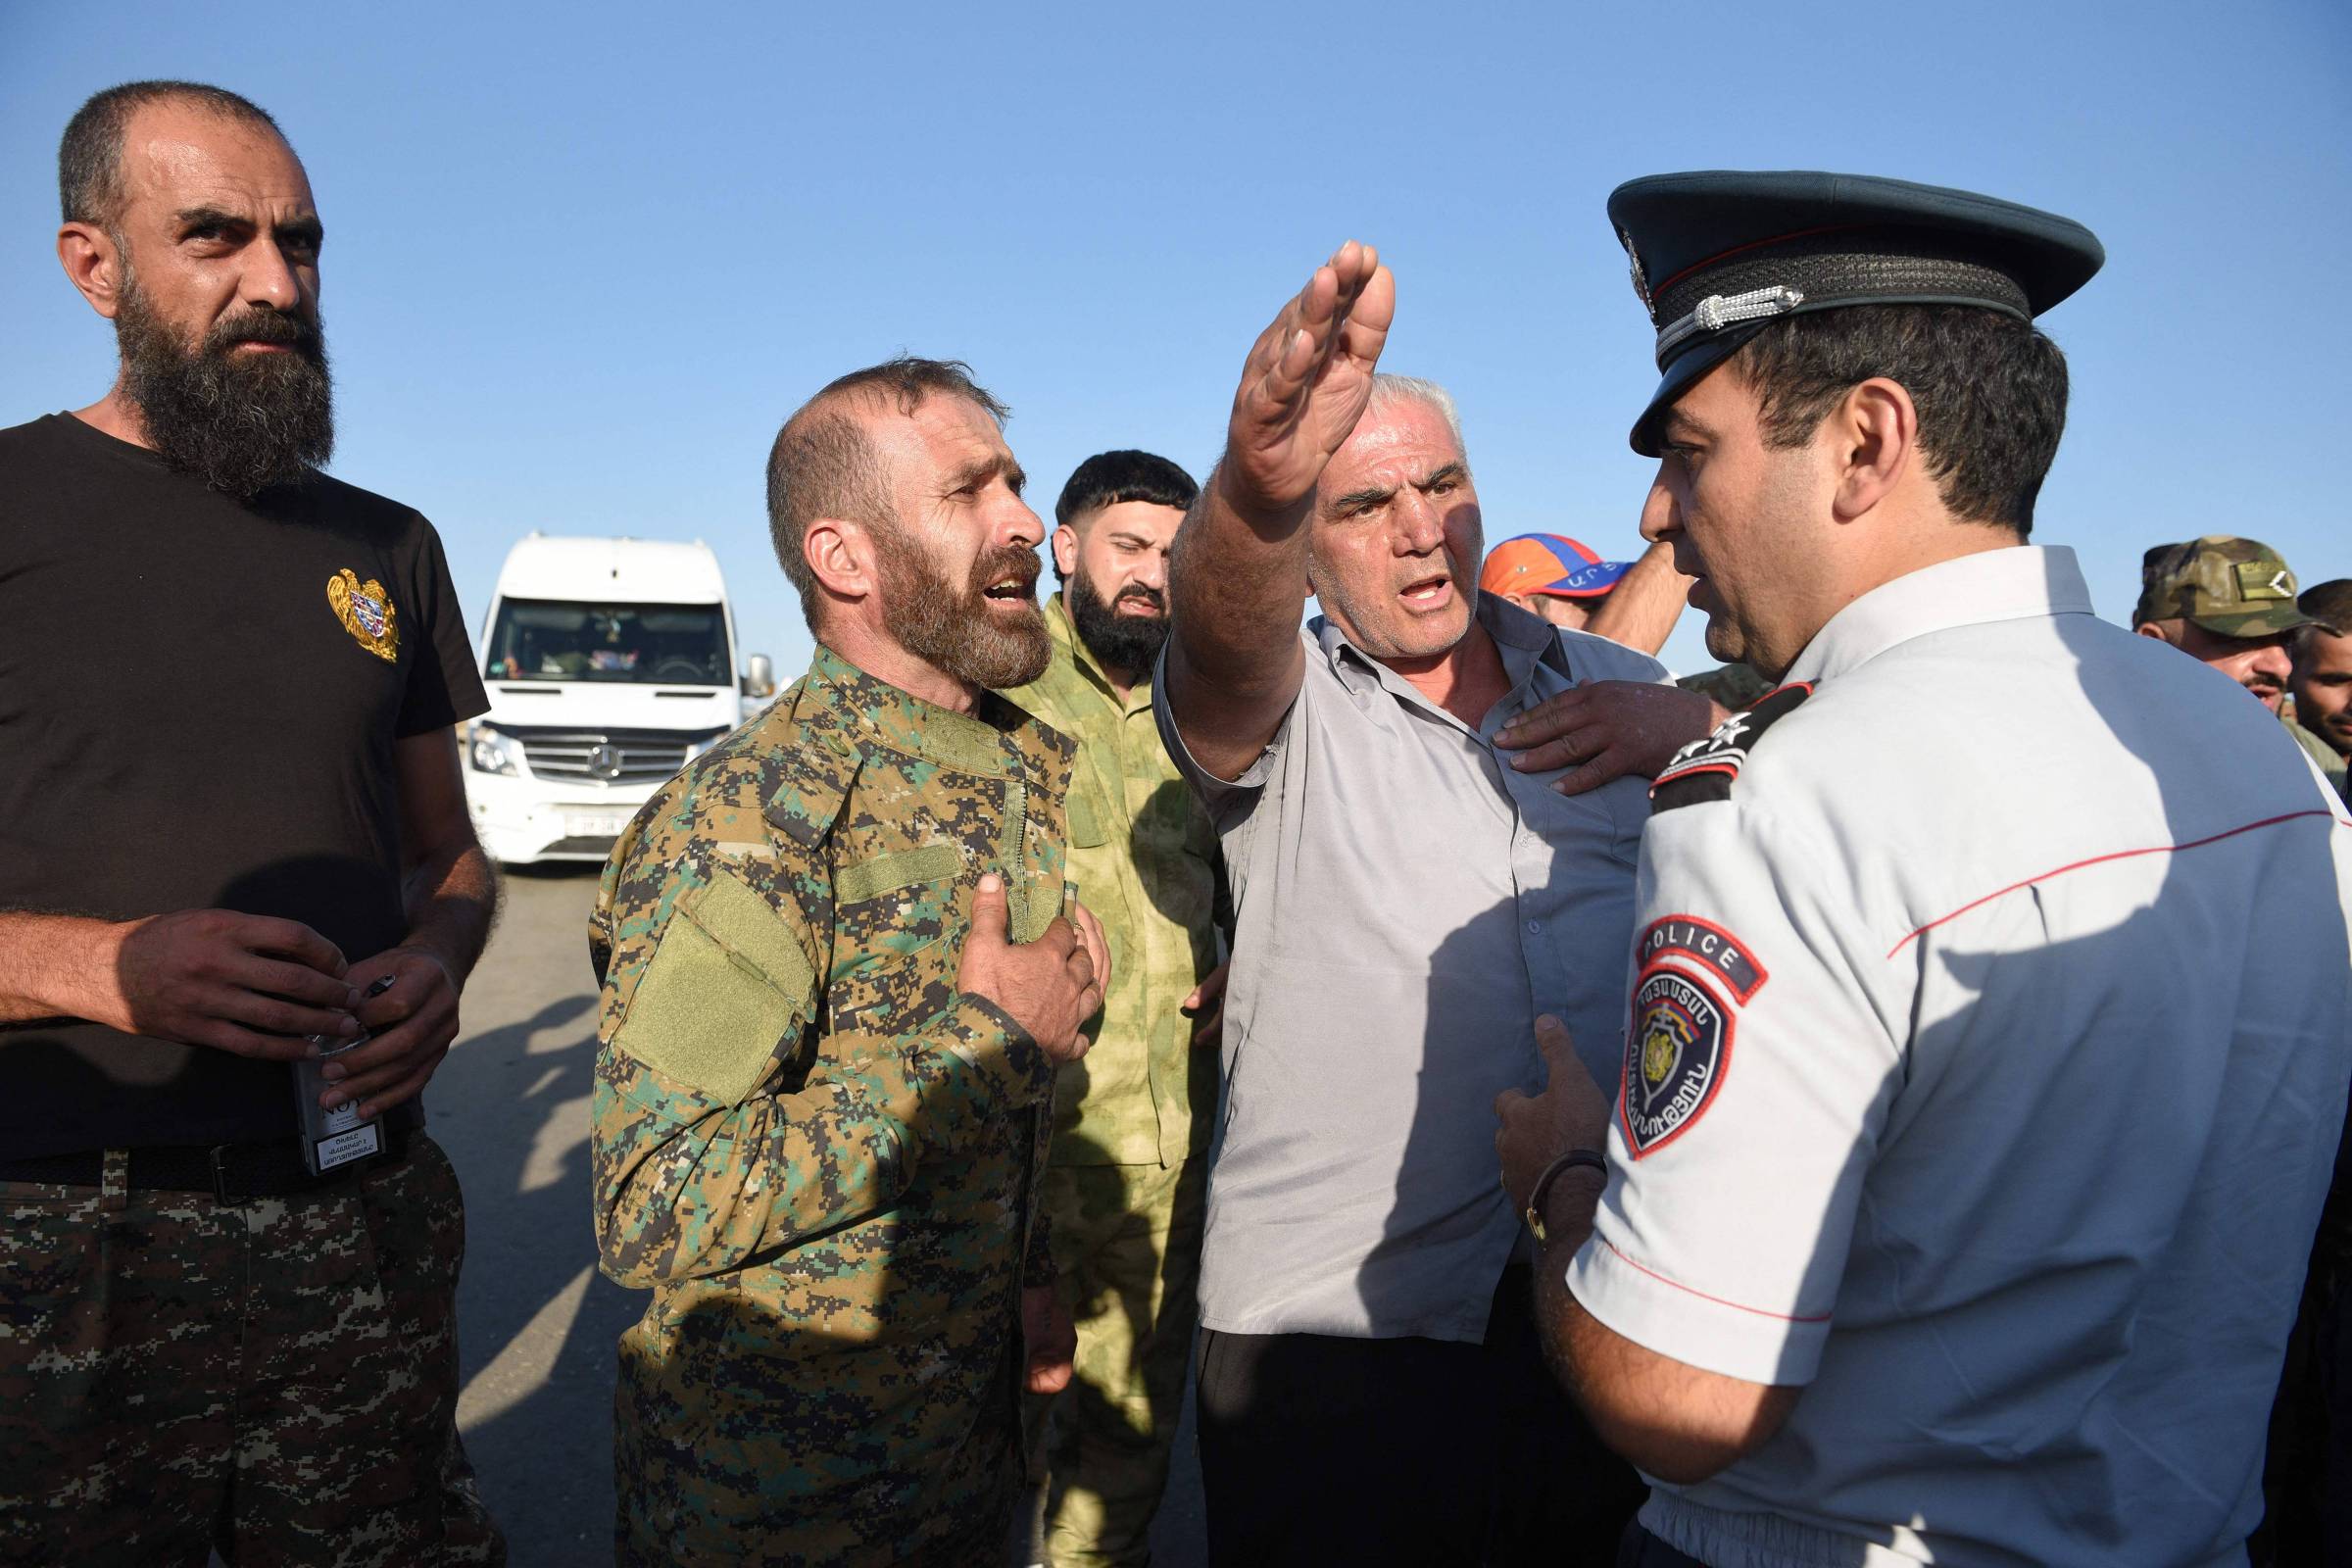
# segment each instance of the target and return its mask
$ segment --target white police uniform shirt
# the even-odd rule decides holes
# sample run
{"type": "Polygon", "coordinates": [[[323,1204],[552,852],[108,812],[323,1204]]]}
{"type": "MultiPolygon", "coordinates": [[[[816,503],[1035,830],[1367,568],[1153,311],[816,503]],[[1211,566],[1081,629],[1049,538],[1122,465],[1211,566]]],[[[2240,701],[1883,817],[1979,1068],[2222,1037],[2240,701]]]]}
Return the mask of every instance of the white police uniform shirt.
{"type": "Polygon", "coordinates": [[[1657,1485],[1642,1518],[1657,1536],[1714,1566],[2236,1562],[2259,1514],[2265,1425],[2344,1112],[2352,1023],[2352,824],[2263,707],[2210,668],[2095,619],[2071,551],[2006,547],[1935,565],[1867,593],[1831,620],[1799,659],[1767,738],[1737,730],[1662,773],[1638,887],[1635,992],[1604,1203],[1567,1277],[1577,1300],[1612,1330],[1675,1360],[1753,1382],[1805,1385],[1786,1427],[1752,1455],[1693,1487],[1657,1485]]]}

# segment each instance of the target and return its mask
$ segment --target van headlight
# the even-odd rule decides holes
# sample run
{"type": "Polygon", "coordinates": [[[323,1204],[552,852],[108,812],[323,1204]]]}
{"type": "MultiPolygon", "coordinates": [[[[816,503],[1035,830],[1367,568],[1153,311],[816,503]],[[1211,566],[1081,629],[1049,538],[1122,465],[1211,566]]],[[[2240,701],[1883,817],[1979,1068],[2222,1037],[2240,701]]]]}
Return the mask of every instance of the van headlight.
{"type": "Polygon", "coordinates": [[[486,724],[476,723],[473,727],[468,749],[470,765],[476,771],[507,776],[520,776],[522,757],[518,742],[486,724]]]}

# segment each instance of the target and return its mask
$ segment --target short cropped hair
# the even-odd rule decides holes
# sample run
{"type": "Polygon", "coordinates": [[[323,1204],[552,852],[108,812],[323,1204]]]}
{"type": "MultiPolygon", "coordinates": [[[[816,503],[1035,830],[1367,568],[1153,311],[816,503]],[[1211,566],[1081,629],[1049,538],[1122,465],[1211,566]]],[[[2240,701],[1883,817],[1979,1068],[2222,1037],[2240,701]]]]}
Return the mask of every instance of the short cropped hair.
{"type": "Polygon", "coordinates": [[[2032,323],[2004,314],[1970,306],[1874,304],[1788,317],[1766,325],[1728,362],[1741,381],[1758,394],[1766,444],[1783,449],[1805,445],[1837,403],[1863,380],[1883,376],[1903,385],[1917,409],[1919,448],[1944,506],[1957,517],[2031,532],[2034,503],[2063,434],[2068,397],[2068,369],[2061,350],[2032,323]]]}
{"type": "Polygon", "coordinates": [[[128,82],[100,91],[86,100],[68,122],[59,147],[59,187],[63,221],[112,226],[118,219],[123,194],[121,168],[123,140],[130,120],[139,109],[167,101],[191,104],[224,118],[263,127],[285,139],[273,117],[239,94],[212,85],[179,80],[160,79],[128,82]]]}
{"type": "Polygon", "coordinates": [[[804,618],[814,633],[822,598],[804,556],[806,531],[810,521],[827,516],[886,526],[895,521],[889,479],[860,419],[846,405],[855,399],[909,416],[934,394],[962,397],[980,407],[1002,427],[1011,411],[978,384],[965,363],[902,356],[879,365],[855,370],[827,384],[785,421],[771,447],[765,474],[771,540],[781,567],[801,597],[804,618]]]}
{"type": "Polygon", "coordinates": [[[1199,485],[1181,466],[1162,457],[1139,450],[1123,449],[1091,456],[1072,472],[1054,506],[1055,522],[1061,526],[1116,504],[1140,502],[1189,511],[1199,493],[1199,485]]]}
{"type": "Polygon", "coordinates": [[[2312,620],[2309,626],[2298,629],[2297,646],[2308,640],[2312,628],[2334,636],[2352,636],[2352,578],[2339,578],[2321,583],[2303,591],[2297,599],[2297,608],[2312,620]]]}

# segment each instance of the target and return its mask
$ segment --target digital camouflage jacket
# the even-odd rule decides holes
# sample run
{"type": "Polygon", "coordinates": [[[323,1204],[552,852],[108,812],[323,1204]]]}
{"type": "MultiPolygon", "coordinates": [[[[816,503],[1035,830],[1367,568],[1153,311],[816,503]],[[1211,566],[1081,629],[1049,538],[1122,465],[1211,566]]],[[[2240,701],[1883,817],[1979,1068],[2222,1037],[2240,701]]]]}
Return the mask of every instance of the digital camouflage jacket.
{"type": "Polygon", "coordinates": [[[1053,1277],[1032,1195],[1049,1129],[1053,1064],[1006,1013],[955,987],[973,893],[984,871],[1004,875],[1013,940],[1034,940],[1060,909],[1069,742],[995,696],[964,716],[920,702],[819,648],[808,675],[766,711],[691,764],[641,810],[612,850],[591,923],[591,953],[603,984],[592,1123],[596,1224],[604,1272],[655,1296],[621,1343],[615,1452],[622,1562],[879,1562],[1000,1529],[1017,1480],[1018,1286],[1053,1277]]]}

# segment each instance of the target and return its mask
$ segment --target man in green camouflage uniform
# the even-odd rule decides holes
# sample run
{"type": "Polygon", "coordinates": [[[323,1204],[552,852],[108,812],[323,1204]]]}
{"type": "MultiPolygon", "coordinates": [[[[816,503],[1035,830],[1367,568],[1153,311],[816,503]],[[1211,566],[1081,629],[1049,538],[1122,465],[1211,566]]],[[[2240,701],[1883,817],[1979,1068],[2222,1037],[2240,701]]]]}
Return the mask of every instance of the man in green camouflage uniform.
{"type": "Polygon", "coordinates": [[[1152,667],[1166,630],[1164,554],[1198,488],[1178,466],[1151,454],[1123,450],[1094,456],[1075,470],[1057,502],[1053,555],[1064,588],[1046,607],[1054,649],[1044,676],[1005,695],[1081,744],[1069,799],[1069,872],[1102,919],[1114,972],[1086,1060],[1057,1081],[1045,1204],[1054,1231],[1060,1297],[1074,1314],[1078,1341],[1073,1387],[1052,1398],[1052,1481],[1045,1553],[1055,1568],[1148,1562],[1150,1524],[1164,1489],[1197,1318],[1197,1282],[1215,1091],[1215,998],[1222,990],[1212,919],[1217,849],[1206,815],[1166,756],[1154,720],[1152,667]]]}
{"type": "Polygon", "coordinates": [[[2240,683],[2280,719],[2292,736],[2299,728],[2282,711],[2291,668],[2289,637],[2310,620],[2296,605],[2296,577],[2277,552],[2256,540],[2212,534],[2180,544],[2151,547],[2143,557],[2143,590],[2132,614],[2133,630],[2173,645],[2240,683]]]}
{"type": "Polygon", "coordinates": [[[1033,595],[1039,526],[998,426],[1004,412],[957,365],[902,360],[835,381],[784,425],[770,459],[769,503],[778,552],[820,643],[808,675],[765,713],[699,760],[648,804],[615,846],[592,919],[591,951],[604,984],[592,1129],[598,1234],[605,1271],[655,1296],[620,1347],[615,1451],[618,1560],[631,1564],[997,1563],[1017,1494],[1024,1327],[1032,1390],[1067,1382],[1067,1327],[1052,1321],[1051,1259],[1036,1192],[1055,1062],[1084,1053],[1080,1024],[1100,1005],[1103,953],[1092,916],[1063,919],[1063,820],[1071,745],[984,688],[1031,679],[1045,663],[1047,638],[1033,595]]]}

